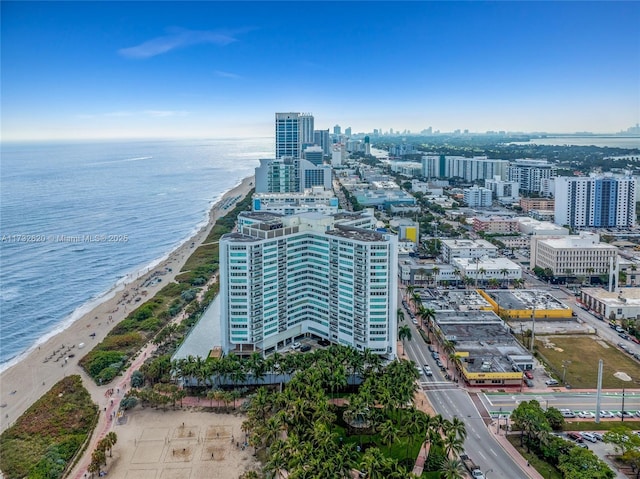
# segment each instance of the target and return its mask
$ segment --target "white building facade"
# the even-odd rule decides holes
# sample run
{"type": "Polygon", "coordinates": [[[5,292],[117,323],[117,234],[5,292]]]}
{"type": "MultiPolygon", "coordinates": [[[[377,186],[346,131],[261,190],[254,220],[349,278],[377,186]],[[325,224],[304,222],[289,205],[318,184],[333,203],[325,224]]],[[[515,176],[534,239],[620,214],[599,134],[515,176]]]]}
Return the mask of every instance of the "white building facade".
{"type": "Polygon", "coordinates": [[[617,247],[599,241],[599,235],[588,233],[583,233],[578,236],[566,236],[558,238],[538,239],[532,238],[532,244],[531,265],[545,269],[549,268],[555,276],[583,276],[587,277],[603,275],[609,275],[611,268],[612,261],[616,261],[618,251],[617,247]]]}
{"type": "Polygon", "coordinates": [[[616,177],[608,175],[606,176],[578,177],[559,177],[554,180],[555,210],[555,223],[561,225],[568,225],[572,227],[589,227],[602,228],[613,227],[630,228],[636,225],[636,180],[632,176],[616,177]]]}
{"type": "Polygon", "coordinates": [[[486,188],[474,186],[470,188],[465,189],[463,193],[463,200],[467,206],[472,207],[492,207],[492,191],[486,188]]]}
{"type": "Polygon", "coordinates": [[[362,350],[366,349],[389,358],[395,357],[397,338],[397,238],[393,235],[380,233],[364,227],[374,225],[375,219],[365,213],[343,213],[331,216],[316,214],[285,216],[263,213],[242,213],[238,219],[238,232],[225,235],[220,239],[220,272],[221,324],[224,350],[239,353],[256,351],[266,353],[285,347],[295,339],[305,335],[311,335],[362,350]]]}

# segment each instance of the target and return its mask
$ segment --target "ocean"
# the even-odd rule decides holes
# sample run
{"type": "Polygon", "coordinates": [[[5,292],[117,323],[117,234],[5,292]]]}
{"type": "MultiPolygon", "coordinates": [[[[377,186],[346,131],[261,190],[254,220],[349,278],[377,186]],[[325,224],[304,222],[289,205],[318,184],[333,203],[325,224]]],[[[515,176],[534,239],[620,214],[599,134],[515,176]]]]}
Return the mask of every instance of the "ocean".
{"type": "Polygon", "coordinates": [[[0,370],[6,369],[28,351],[63,329],[98,304],[115,285],[160,262],[174,249],[189,238],[207,222],[209,209],[223,194],[254,173],[259,158],[273,157],[273,138],[246,139],[113,141],[64,143],[60,142],[3,143],[1,147],[0,204],[0,370]]]}

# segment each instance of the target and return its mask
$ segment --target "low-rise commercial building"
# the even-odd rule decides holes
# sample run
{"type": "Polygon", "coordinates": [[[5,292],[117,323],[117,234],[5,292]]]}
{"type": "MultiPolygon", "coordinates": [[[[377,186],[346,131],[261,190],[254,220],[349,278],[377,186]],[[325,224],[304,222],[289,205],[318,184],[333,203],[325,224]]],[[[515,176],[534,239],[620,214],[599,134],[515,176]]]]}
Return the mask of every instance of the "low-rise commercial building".
{"type": "Polygon", "coordinates": [[[582,288],[580,299],[585,306],[603,318],[608,320],[629,319],[640,320],[640,288],[622,288],[617,291],[608,291],[602,288],[582,288]]]}
{"type": "Polygon", "coordinates": [[[475,240],[469,239],[447,239],[441,241],[441,245],[442,255],[445,262],[450,263],[453,258],[480,258],[484,256],[492,258],[498,256],[498,249],[496,246],[485,240],[479,239],[475,240]]]}
{"type": "Polygon", "coordinates": [[[511,290],[479,290],[479,292],[493,307],[494,312],[502,318],[530,320],[533,316],[536,319],[571,319],[574,313],[572,309],[543,290],[524,290],[515,289],[511,290]]]}
{"type": "Polygon", "coordinates": [[[483,257],[481,258],[453,258],[450,263],[459,270],[462,277],[471,279],[478,284],[483,284],[490,283],[494,280],[500,283],[509,283],[514,280],[522,278],[522,267],[518,264],[504,257],[497,257],[493,258],[483,257]]]}
{"type": "Polygon", "coordinates": [[[611,261],[616,259],[618,250],[615,246],[599,242],[599,235],[585,232],[577,236],[567,236],[559,238],[541,239],[532,238],[531,255],[531,266],[550,270],[554,276],[559,277],[584,276],[589,277],[609,274],[611,261]]]}

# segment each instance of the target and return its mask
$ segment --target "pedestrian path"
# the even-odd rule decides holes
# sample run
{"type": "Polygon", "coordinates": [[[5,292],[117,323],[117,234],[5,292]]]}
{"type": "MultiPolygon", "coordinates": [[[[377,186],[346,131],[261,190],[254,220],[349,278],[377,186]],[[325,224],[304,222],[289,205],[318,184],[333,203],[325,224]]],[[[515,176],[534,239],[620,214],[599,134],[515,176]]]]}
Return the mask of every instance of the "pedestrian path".
{"type": "Polygon", "coordinates": [[[512,459],[522,470],[526,477],[533,479],[544,479],[544,477],[534,468],[530,466],[528,461],[520,454],[514,446],[510,443],[505,435],[507,431],[501,431],[496,427],[498,426],[497,422],[493,422],[488,425],[489,430],[494,436],[497,441],[512,459]]]}

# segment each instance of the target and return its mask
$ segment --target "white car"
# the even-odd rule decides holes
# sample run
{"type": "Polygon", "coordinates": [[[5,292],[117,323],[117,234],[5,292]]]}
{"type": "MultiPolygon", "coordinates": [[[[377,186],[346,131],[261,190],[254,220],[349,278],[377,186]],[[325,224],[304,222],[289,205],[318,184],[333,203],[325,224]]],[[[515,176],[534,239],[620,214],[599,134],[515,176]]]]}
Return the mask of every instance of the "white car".
{"type": "Polygon", "coordinates": [[[550,379],[544,382],[548,386],[554,386],[559,384],[557,380],[553,379],[550,379]]]}
{"type": "Polygon", "coordinates": [[[607,411],[603,410],[601,411],[600,412],[600,417],[603,418],[614,418],[615,416],[615,414],[611,411],[607,411]]]}
{"type": "Polygon", "coordinates": [[[293,342],[291,347],[295,350],[295,349],[299,349],[301,346],[302,345],[298,342],[293,342]]]}
{"type": "Polygon", "coordinates": [[[578,413],[578,417],[583,418],[595,418],[595,414],[593,412],[587,411],[582,411],[578,413]]]}

